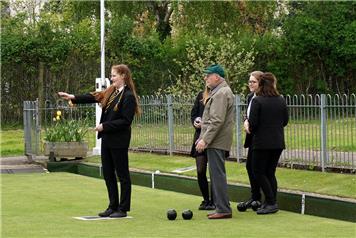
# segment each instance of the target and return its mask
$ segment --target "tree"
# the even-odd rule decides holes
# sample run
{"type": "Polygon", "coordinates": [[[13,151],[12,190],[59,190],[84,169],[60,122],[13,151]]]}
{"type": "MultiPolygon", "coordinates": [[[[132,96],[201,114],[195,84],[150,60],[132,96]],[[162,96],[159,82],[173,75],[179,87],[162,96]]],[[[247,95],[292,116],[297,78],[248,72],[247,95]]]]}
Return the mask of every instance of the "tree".
{"type": "Polygon", "coordinates": [[[10,17],[10,3],[8,1],[2,0],[0,1],[1,13],[1,19],[7,18],[10,17]]]}
{"type": "Polygon", "coordinates": [[[356,36],[355,9],[356,3],[344,2],[304,2],[300,3],[291,3],[290,13],[286,18],[283,25],[283,38],[285,51],[284,53],[290,62],[294,62],[290,68],[289,75],[293,76],[297,92],[313,93],[311,92],[329,92],[331,91],[341,93],[356,87],[354,79],[355,68],[354,59],[356,56],[356,36]]]}
{"type": "Polygon", "coordinates": [[[188,36],[185,45],[185,51],[186,57],[181,60],[175,60],[181,69],[181,74],[178,75],[176,83],[165,89],[160,89],[165,93],[169,93],[173,94],[194,96],[204,88],[203,71],[207,66],[214,63],[218,63],[222,65],[226,72],[226,79],[235,93],[240,93],[244,91],[246,78],[253,65],[254,56],[255,52],[251,49],[245,49],[242,44],[234,39],[232,35],[228,35],[217,38],[204,35],[195,35],[194,40],[188,36]]]}
{"type": "Polygon", "coordinates": [[[167,37],[171,35],[171,32],[172,28],[170,24],[170,19],[173,12],[173,8],[171,5],[170,1],[164,0],[162,1],[149,1],[149,4],[155,16],[156,20],[156,30],[159,34],[159,36],[162,43],[167,37]]]}
{"type": "Polygon", "coordinates": [[[195,1],[189,2],[179,2],[177,8],[177,14],[174,14],[173,20],[174,22],[175,30],[183,33],[192,32],[203,32],[216,35],[223,34],[232,34],[239,32],[249,31],[249,32],[262,34],[271,29],[273,25],[274,13],[277,8],[277,4],[272,1],[264,1],[260,2],[252,1],[195,1]]]}

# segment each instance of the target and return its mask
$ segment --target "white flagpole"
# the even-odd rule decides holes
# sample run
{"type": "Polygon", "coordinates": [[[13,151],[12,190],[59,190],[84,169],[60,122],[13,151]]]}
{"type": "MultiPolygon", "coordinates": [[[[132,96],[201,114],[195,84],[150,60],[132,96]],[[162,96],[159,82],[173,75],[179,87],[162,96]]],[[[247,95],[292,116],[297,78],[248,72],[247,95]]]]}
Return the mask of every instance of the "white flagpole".
{"type": "Polygon", "coordinates": [[[100,14],[101,32],[101,79],[102,83],[105,82],[105,9],[104,0],[100,0],[100,14]]]}
{"type": "MultiPolygon", "coordinates": [[[[106,81],[105,80],[105,9],[104,0],[100,0],[100,30],[101,28],[100,35],[101,56],[101,77],[96,79],[96,91],[100,91],[103,90],[103,85],[104,85],[106,81]]],[[[93,147],[93,155],[100,155],[101,153],[101,139],[97,139],[97,132],[96,134],[96,145],[94,149],[93,147]]],[[[101,109],[97,103],[96,108],[96,125],[99,125],[100,121],[101,111],[101,109]]]]}

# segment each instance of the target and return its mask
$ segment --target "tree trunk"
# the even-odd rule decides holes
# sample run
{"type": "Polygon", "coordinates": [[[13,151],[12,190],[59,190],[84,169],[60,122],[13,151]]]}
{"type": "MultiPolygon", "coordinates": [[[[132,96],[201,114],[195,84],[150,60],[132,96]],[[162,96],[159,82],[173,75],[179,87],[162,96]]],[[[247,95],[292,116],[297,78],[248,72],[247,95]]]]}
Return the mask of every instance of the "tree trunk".
{"type": "MultiPolygon", "coordinates": [[[[44,64],[45,63],[41,62],[39,64],[39,68],[38,85],[38,96],[39,108],[44,108],[44,100],[45,102],[44,95],[44,64]]],[[[39,110],[38,113],[39,113],[38,117],[40,122],[41,122],[41,110],[39,110]]]]}
{"type": "Polygon", "coordinates": [[[159,34],[160,40],[162,42],[169,36],[171,35],[171,31],[172,29],[170,23],[170,18],[174,9],[171,7],[169,7],[170,3],[170,1],[164,1],[160,2],[154,1],[150,1],[150,4],[152,8],[156,18],[156,30],[159,34]]]}

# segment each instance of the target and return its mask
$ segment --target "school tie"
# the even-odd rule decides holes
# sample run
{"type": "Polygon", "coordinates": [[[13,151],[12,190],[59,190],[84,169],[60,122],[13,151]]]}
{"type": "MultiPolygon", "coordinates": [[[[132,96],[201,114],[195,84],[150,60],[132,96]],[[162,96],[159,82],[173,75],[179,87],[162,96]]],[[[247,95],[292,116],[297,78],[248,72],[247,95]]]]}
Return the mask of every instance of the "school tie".
{"type": "Polygon", "coordinates": [[[111,104],[119,93],[119,90],[116,89],[111,95],[105,108],[105,113],[107,113],[108,109],[109,108],[111,104]]]}

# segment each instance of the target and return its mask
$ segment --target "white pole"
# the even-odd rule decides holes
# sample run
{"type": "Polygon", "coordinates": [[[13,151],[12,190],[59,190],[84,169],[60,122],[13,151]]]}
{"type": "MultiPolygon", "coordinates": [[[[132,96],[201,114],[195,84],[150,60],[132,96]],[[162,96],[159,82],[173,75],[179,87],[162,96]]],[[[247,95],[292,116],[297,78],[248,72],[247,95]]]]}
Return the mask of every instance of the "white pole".
{"type": "MultiPolygon", "coordinates": [[[[96,79],[96,91],[100,91],[104,88],[102,88],[103,84],[105,84],[105,9],[104,0],[100,0],[100,23],[101,25],[100,30],[101,28],[100,35],[101,56],[101,77],[96,79]]],[[[101,153],[101,139],[97,139],[97,132],[96,134],[96,145],[94,149],[93,147],[93,155],[100,155],[101,153]]],[[[96,125],[100,124],[101,109],[97,103],[96,108],[96,125]]]]}
{"type": "Polygon", "coordinates": [[[101,78],[102,82],[105,82],[105,9],[104,0],[101,0],[100,3],[100,13],[101,31],[101,78]]]}

